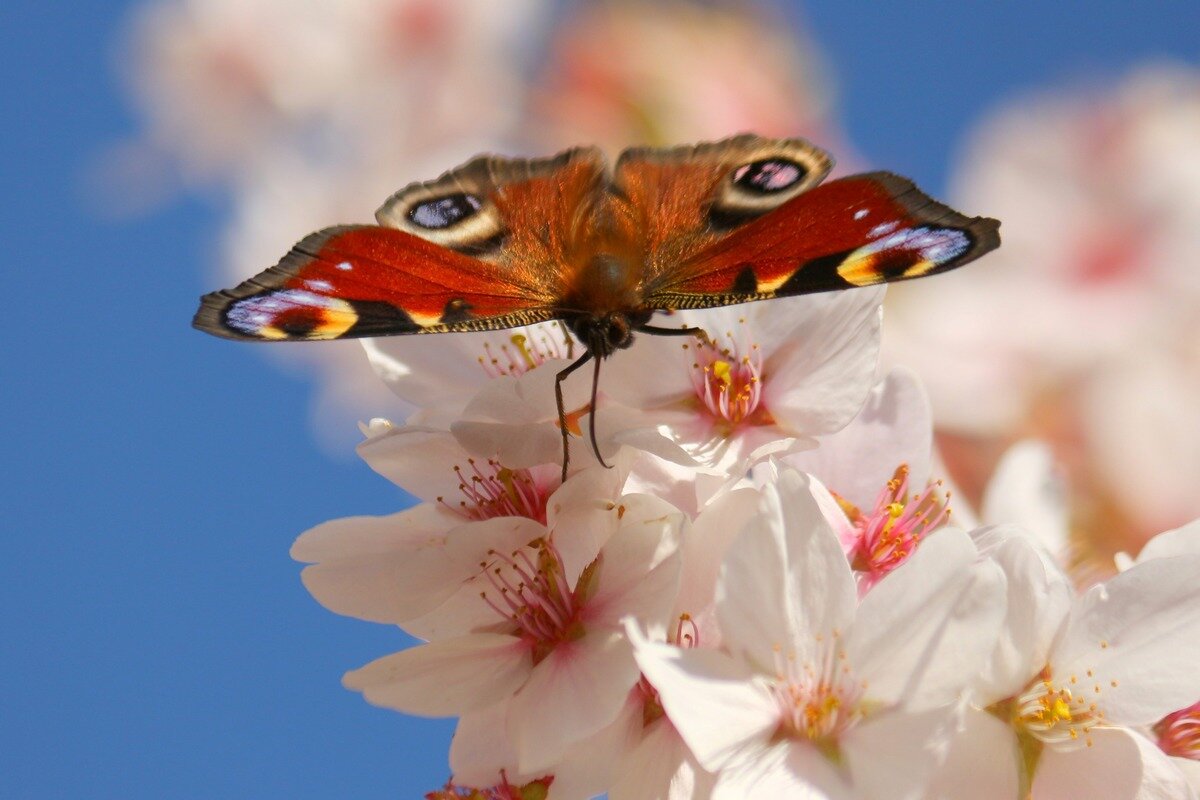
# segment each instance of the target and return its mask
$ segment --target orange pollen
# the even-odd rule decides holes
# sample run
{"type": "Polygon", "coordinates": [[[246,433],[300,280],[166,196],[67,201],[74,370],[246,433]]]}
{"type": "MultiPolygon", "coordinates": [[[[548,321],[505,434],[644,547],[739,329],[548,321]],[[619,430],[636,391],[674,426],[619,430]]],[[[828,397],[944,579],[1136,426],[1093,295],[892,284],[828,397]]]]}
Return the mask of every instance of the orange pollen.
{"type": "Polygon", "coordinates": [[[1156,724],[1153,729],[1159,746],[1167,755],[1200,761],[1200,701],[1193,705],[1169,715],[1156,724]]]}
{"type": "Polygon", "coordinates": [[[762,404],[764,375],[762,351],[757,344],[738,343],[731,331],[726,334],[729,343],[727,347],[720,347],[712,341],[694,344],[694,359],[691,371],[691,378],[696,395],[713,416],[735,425],[753,416],[762,404]]]}

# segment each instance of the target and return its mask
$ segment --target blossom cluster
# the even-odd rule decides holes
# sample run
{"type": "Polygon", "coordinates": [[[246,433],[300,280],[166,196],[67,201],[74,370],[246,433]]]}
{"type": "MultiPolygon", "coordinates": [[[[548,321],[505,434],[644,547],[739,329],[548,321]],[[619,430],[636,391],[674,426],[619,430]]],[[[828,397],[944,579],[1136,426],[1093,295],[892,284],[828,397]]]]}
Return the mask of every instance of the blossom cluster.
{"type": "Polygon", "coordinates": [[[335,612],[400,627],[422,643],[349,671],[343,682],[373,704],[416,715],[458,717],[447,784],[429,798],[777,798],[1188,798],[1200,787],[1200,521],[1157,538],[1115,576],[1081,589],[1064,566],[1065,522],[1050,460],[1037,444],[1026,443],[1005,457],[979,514],[963,506],[939,472],[930,407],[919,379],[902,367],[879,373],[882,290],[856,290],[671,315],[670,323],[703,328],[708,339],[643,337],[604,362],[594,406],[589,382],[577,374],[564,385],[572,467],[563,481],[559,419],[552,383],[579,348],[557,324],[490,333],[374,340],[366,349],[381,379],[418,411],[401,425],[378,418],[364,425],[359,454],[374,470],[419,498],[418,505],[389,516],[334,519],[303,534],[292,549],[313,597],[335,612]],[[591,453],[586,433],[594,421],[599,452],[591,453]]]}

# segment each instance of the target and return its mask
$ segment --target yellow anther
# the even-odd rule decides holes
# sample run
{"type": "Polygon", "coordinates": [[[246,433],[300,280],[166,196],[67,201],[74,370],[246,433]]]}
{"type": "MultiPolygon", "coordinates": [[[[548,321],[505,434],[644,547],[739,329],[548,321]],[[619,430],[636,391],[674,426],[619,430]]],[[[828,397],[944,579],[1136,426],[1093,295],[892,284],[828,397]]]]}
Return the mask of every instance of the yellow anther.
{"type": "Polygon", "coordinates": [[[713,361],[711,366],[712,372],[716,379],[726,386],[730,385],[731,379],[731,367],[729,363],[723,360],[713,361]]]}

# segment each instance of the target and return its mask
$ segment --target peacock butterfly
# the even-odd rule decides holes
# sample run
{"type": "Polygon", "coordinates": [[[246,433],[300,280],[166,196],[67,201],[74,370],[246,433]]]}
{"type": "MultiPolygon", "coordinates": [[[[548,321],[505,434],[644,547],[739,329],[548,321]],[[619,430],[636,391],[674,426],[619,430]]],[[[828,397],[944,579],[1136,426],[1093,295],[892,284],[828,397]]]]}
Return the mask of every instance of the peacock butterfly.
{"type": "MultiPolygon", "coordinates": [[[[634,334],[704,335],[699,329],[650,326],[655,311],[718,306],[909,279],[951,270],[999,247],[998,221],[983,217],[967,217],[925,195],[908,179],[886,172],[864,173],[821,183],[833,165],[829,154],[801,139],[768,139],[745,133],[719,142],[669,148],[626,148],[610,172],[599,148],[575,148],[546,159],[513,159],[483,154],[429,182],[415,183],[395,193],[376,213],[377,225],[339,225],[302,238],[277,265],[231,289],[204,295],[193,323],[198,329],[227,338],[257,341],[292,341],[502,329],[551,320],[562,321],[586,349],[557,376],[556,387],[566,475],[569,436],[560,384],[568,375],[594,358],[593,408],[601,360],[632,343],[634,334]]],[[[590,438],[599,458],[593,425],[590,438]]]]}

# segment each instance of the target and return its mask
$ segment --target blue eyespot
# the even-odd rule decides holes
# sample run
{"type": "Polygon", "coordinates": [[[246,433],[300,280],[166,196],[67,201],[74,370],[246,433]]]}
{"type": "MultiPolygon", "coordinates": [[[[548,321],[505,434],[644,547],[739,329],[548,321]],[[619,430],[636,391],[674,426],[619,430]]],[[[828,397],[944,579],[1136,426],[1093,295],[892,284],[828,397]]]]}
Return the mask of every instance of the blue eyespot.
{"type": "Polygon", "coordinates": [[[408,211],[408,217],[413,224],[426,229],[440,229],[449,227],[478,212],[482,205],[480,200],[472,194],[456,193],[444,197],[416,204],[408,211]]]}
{"type": "Polygon", "coordinates": [[[808,172],[806,168],[795,162],[784,159],[764,159],[741,166],[733,174],[733,183],[740,188],[757,194],[771,194],[789,189],[804,179],[808,172]]]}

